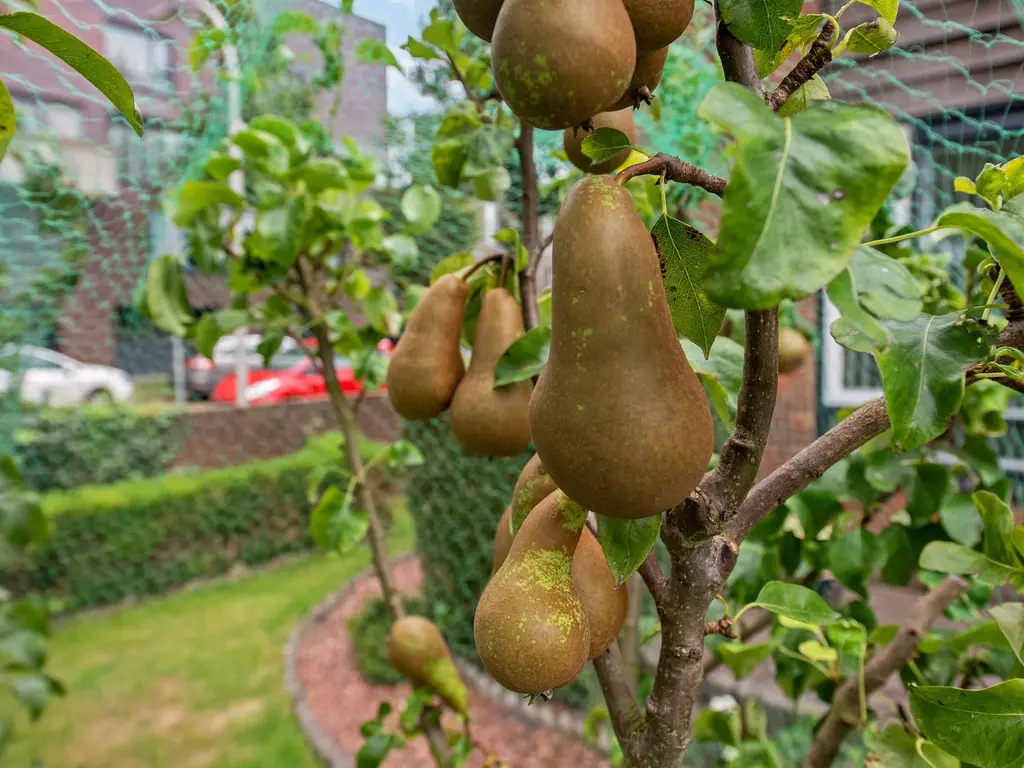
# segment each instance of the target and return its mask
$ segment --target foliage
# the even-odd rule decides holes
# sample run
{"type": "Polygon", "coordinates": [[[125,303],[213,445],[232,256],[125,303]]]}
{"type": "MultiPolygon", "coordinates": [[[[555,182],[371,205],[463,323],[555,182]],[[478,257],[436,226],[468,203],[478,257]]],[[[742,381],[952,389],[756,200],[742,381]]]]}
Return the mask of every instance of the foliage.
{"type": "MultiPolygon", "coordinates": [[[[379,685],[392,685],[401,682],[403,678],[391,665],[387,656],[388,637],[393,622],[386,602],[380,597],[368,600],[359,613],[350,619],[347,626],[352,641],[356,666],[360,673],[368,682],[379,685]]],[[[402,602],[408,615],[423,615],[425,606],[419,599],[407,598],[402,602]]]]}
{"type": "Polygon", "coordinates": [[[172,412],[143,413],[131,408],[88,407],[77,410],[51,409],[23,409],[20,427],[15,437],[15,449],[21,460],[26,484],[36,491],[69,490],[83,485],[102,484],[152,477],[167,471],[178,457],[180,442],[176,415],[172,412]]]}

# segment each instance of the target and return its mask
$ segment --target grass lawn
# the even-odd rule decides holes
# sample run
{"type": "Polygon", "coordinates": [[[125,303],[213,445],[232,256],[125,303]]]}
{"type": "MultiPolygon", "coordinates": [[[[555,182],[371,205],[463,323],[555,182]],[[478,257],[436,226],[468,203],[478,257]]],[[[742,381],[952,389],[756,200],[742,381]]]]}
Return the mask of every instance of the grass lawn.
{"type": "MultiPolygon", "coordinates": [[[[369,565],[369,552],[366,547],[344,558],[315,555],[279,568],[160,599],[111,614],[86,616],[60,627],[52,641],[49,670],[68,686],[68,696],[52,704],[34,727],[19,719],[14,742],[3,761],[4,768],[27,768],[36,755],[52,768],[313,768],[316,764],[293,717],[291,701],[283,685],[283,647],[293,627],[318,601],[369,565]]],[[[392,554],[410,550],[413,539],[411,520],[405,512],[398,514],[391,539],[392,554]]]]}

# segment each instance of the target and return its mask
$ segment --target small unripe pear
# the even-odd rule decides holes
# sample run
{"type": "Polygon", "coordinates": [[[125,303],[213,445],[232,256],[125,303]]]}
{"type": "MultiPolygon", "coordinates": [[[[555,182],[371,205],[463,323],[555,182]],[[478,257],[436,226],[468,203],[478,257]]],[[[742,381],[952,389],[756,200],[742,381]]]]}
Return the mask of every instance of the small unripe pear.
{"type": "Polygon", "coordinates": [[[440,696],[455,711],[464,715],[468,708],[468,693],[453,662],[442,634],[432,622],[422,617],[406,616],[396,621],[392,626],[388,643],[388,657],[391,664],[400,674],[440,696]]]}

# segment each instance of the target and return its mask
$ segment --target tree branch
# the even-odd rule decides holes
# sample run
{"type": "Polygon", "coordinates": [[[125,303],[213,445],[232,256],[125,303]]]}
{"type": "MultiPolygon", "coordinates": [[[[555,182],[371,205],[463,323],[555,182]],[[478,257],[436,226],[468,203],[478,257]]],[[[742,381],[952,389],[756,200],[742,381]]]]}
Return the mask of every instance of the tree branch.
{"type": "Polygon", "coordinates": [[[880,398],[863,406],[798,453],[753,488],[727,525],[727,536],[738,543],[765,517],[787,499],[804,489],[814,480],[821,477],[830,467],[890,427],[884,399],[880,398]]]}
{"type": "MultiPolygon", "coordinates": [[[[896,672],[916,655],[917,649],[926,631],[937,619],[969,586],[965,580],[956,576],[949,576],[914,605],[908,622],[897,634],[892,641],[865,666],[863,674],[865,697],[879,688],[896,672]]],[[[838,753],[843,740],[849,732],[861,725],[858,709],[859,700],[858,679],[852,676],[841,685],[834,696],[832,706],[818,730],[811,751],[802,764],[803,768],[826,768],[832,764],[838,753]]]]}
{"type": "Polygon", "coordinates": [[[446,53],[447,60],[457,80],[463,86],[468,98],[475,104],[478,113],[483,114],[485,111],[485,103],[473,90],[468,84],[463,74],[450,53],[446,53]]]}
{"type": "Polygon", "coordinates": [[[720,197],[724,195],[728,182],[722,178],[712,175],[701,169],[676,157],[660,153],[646,161],[626,168],[616,176],[616,181],[619,185],[623,185],[633,178],[643,175],[653,175],[664,176],[666,180],[703,188],[707,191],[720,197]]]}
{"type": "Polygon", "coordinates": [[[716,39],[716,45],[725,78],[728,82],[737,82],[752,90],[760,96],[764,95],[752,48],[743,43],[734,36],[728,28],[720,13],[719,4],[715,1],[715,10],[717,22],[716,39]]]}
{"type": "Polygon", "coordinates": [[[655,555],[653,548],[645,560],[638,569],[640,575],[647,587],[654,601],[656,606],[663,600],[668,581],[663,573],[655,555]]]}
{"type": "Polygon", "coordinates": [[[833,61],[833,55],[830,45],[835,28],[832,22],[828,21],[809,51],[772,92],[766,96],[766,101],[771,110],[778,111],[796,91],[809,81],[823,68],[833,61]]]}
{"type": "MultiPolygon", "coordinates": [[[[515,145],[519,156],[522,188],[522,242],[533,261],[533,254],[537,252],[540,239],[539,230],[539,189],[537,173],[534,157],[534,128],[524,121],[520,121],[520,130],[515,145]]],[[[524,327],[524,331],[530,331],[539,324],[535,270],[531,270],[529,267],[518,275],[524,327]]]]}
{"type": "Polygon", "coordinates": [[[625,754],[629,754],[637,748],[637,742],[644,724],[644,717],[628,684],[618,643],[616,641],[605,652],[593,660],[603,694],[608,707],[609,715],[616,736],[625,754]]]}

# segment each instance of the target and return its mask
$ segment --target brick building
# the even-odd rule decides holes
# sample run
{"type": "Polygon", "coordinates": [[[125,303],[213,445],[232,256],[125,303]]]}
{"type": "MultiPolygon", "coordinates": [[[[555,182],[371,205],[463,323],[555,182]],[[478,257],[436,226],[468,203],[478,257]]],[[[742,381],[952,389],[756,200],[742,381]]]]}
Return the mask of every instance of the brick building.
{"type": "MultiPolygon", "coordinates": [[[[60,238],[39,233],[36,214],[19,194],[18,186],[40,161],[59,166],[64,180],[80,192],[89,252],[80,266],[81,276],[53,334],[33,341],[50,344],[82,361],[120,365],[134,374],[170,370],[170,341],[142,325],[131,310],[132,294],[150,258],[181,249],[180,236],[161,211],[165,194],[195,169],[190,166],[216,136],[194,130],[203,120],[224,122],[221,86],[207,76],[195,76],[189,64],[189,45],[203,24],[198,6],[170,4],[165,0],[71,0],[58,5],[51,0],[41,0],[40,13],[68,29],[111,60],[130,81],[146,123],[146,134],[140,140],[93,86],[45,51],[30,46],[0,45],[0,74],[16,103],[20,133],[0,167],[0,243],[5,250],[4,264],[15,279],[60,256],[60,238]]],[[[384,39],[384,27],[355,15],[342,19],[338,8],[315,0],[296,0],[287,9],[304,11],[321,20],[338,19],[345,27],[343,50],[346,68],[340,103],[330,94],[322,94],[315,111],[324,123],[333,125],[335,137],[351,136],[365,149],[384,156],[382,123],[386,115],[386,75],[383,67],[357,62],[354,49],[362,38],[384,39]]],[[[197,307],[223,307],[228,297],[223,280],[188,275],[190,297],[197,307]]],[[[258,66],[269,18],[262,18],[243,34],[239,49],[243,72],[258,66]]],[[[286,41],[294,52],[296,72],[320,66],[317,51],[310,40],[291,34],[286,41]]],[[[253,8],[269,17],[265,5],[253,8]]]]}

